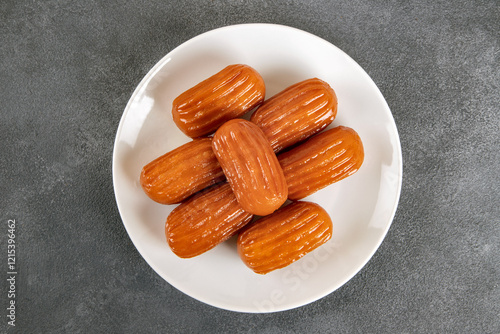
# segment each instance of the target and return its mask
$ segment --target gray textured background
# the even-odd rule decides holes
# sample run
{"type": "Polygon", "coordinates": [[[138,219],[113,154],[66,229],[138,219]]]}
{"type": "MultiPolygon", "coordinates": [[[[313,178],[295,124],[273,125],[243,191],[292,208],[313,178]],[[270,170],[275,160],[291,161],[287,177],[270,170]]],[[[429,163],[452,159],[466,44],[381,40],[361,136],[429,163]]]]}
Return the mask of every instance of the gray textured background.
{"type": "MultiPolygon", "coordinates": [[[[252,0],[248,1],[4,1],[0,2],[0,168],[1,172],[0,205],[0,267],[6,276],[7,220],[17,220],[17,329],[19,333],[182,333],[428,333],[500,333],[500,255],[499,116],[500,94],[500,5],[498,1],[295,1],[252,0]],[[246,22],[268,22],[292,26],[320,36],[341,48],[361,65],[376,82],[392,110],[400,134],[404,161],[404,178],[399,208],[387,237],[366,267],[342,288],[315,303],[294,310],[273,314],[240,314],[213,308],[186,296],[161,279],[142,259],[127,235],[117,211],[112,184],[111,161],[114,137],[123,110],[135,87],[152,66],[168,52],[190,38],[217,27],[246,22]]],[[[13,330],[7,324],[7,282],[1,279],[0,332],[13,330]]]]}

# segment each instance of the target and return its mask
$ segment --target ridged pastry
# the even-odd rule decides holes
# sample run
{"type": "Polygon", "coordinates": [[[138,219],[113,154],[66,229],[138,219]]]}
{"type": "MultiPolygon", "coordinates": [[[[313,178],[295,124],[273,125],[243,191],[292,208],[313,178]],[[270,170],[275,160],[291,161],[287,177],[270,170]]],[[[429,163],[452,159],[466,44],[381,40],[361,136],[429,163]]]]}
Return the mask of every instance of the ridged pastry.
{"type": "Polygon", "coordinates": [[[335,93],[328,83],[317,78],[312,78],[297,83],[289,87],[265,101],[251,116],[250,120],[261,128],[276,153],[285,148],[302,141],[326,128],[335,119],[337,112],[337,98],[335,93]]]}
{"type": "Polygon", "coordinates": [[[249,65],[235,64],[226,67],[217,73],[179,95],[173,102],[172,112],[173,120],[180,130],[190,137],[194,138],[211,134],[221,125],[228,120],[239,117],[261,104],[265,97],[265,84],[259,73],[249,65]]]}
{"type": "Polygon", "coordinates": [[[339,181],[357,172],[364,160],[364,151],[362,142],[358,134],[353,129],[343,126],[338,127],[327,130],[312,137],[305,142],[289,151],[283,153],[278,156],[281,165],[287,182],[289,192],[288,195],[289,199],[296,200],[301,199],[331,184],[339,181]]]}
{"type": "Polygon", "coordinates": [[[214,135],[212,143],[213,150],[240,204],[245,211],[258,215],[267,215],[279,208],[287,200],[287,184],[278,160],[267,139],[257,125],[242,119],[234,119],[221,126],[214,135]]]}
{"type": "Polygon", "coordinates": [[[212,138],[199,138],[185,144],[163,155],[152,161],[143,167],[140,176],[140,181],[143,191],[153,200],[162,204],[174,204],[180,202],[196,192],[225,179],[224,174],[212,150],[211,144],[212,138]]]}
{"type": "Polygon", "coordinates": [[[201,191],[178,206],[171,212],[166,221],[165,230],[167,241],[172,251],[178,256],[182,258],[190,258],[201,254],[211,249],[232,236],[252,219],[253,215],[244,211],[238,203],[228,183],[221,183],[201,191]]]}
{"type": "Polygon", "coordinates": [[[268,216],[259,219],[239,234],[237,242],[238,253],[245,264],[255,272],[259,274],[265,274],[289,265],[328,241],[332,235],[332,222],[327,212],[316,203],[298,201],[288,205],[268,216]]]}

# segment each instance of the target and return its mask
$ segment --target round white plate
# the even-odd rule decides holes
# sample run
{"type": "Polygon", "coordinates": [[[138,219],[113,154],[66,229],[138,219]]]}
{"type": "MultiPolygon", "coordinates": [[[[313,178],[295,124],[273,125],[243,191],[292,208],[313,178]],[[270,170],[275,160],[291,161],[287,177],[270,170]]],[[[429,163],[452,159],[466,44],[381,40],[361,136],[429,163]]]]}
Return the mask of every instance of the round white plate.
{"type": "Polygon", "coordinates": [[[245,24],[226,27],[207,32],[184,43],[169,53],[154,66],[137,87],[126,107],[118,128],[113,155],[113,180],[117,204],[126,230],[137,249],[151,267],[170,284],[191,297],[216,307],[241,312],[274,312],[298,307],[321,298],[339,288],[357,273],[373,255],[386,235],[396,210],[402,182],[402,162],[401,149],[396,127],[388,105],[372,80],[355,61],[329,42],[303,31],[284,26],[268,24],[245,24]],[[239,259],[234,238],[195,258],[183,259],[176,257],[169,249],[164,233],[164,224],[168,215],[175,206],[156,204],[142,192],[139,182],[140,169],[150,161],[190,140],[172,123],[171,108],[173,98],[231,63],[248,64],[257,70],[265,80],[268,97],[297,82],[316,76],[332,85],[338,97],[338,115],[331,127],[342,125],[351,127],[358,132],[364,144],[365,161],[357,173],[305,199],[318,203],[328,211],[334,224],[334,235],[329,242],[288,267],[263,275],[255,274],[239,259]]]}

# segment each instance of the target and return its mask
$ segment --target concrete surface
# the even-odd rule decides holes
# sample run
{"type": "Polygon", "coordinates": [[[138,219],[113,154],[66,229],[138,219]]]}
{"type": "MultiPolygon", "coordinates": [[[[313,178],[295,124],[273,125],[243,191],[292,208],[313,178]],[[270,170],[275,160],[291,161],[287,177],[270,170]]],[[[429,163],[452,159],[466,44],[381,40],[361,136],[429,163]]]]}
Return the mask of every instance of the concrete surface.
{"type": "Polygon", "coordinates": [[[8,223],[15,220],[16,264],[15,298],[7,297],[12,285],[4,279],[0,287],[1,303],[0,332],[41,333],[500,333],[500,193],[500,114],[500,4],[496,1],[294,1],[251,0],[247,1],[9,1],[0,2],[0,216],[1,268],[8,280],[8,223]],[[129,239],[116,208],[112,183],[111,160],[114,138],[123,109],[139,81],[159,59],[182,42],[208,30],[234,23],[267,22],[292,26],[320,36],[341,48],[361,65],[376,82],[392,110],[400,134],[404,161],[404,178],[399,208],[387,237],[366,267],[342,288],[315,303],[294,310],[272,314],[240,314],[213,308],[188,297],[165,282],[147,265],[129,239]],[[9,301],[15,299],[15,327],[9,326],[9,301]]]}

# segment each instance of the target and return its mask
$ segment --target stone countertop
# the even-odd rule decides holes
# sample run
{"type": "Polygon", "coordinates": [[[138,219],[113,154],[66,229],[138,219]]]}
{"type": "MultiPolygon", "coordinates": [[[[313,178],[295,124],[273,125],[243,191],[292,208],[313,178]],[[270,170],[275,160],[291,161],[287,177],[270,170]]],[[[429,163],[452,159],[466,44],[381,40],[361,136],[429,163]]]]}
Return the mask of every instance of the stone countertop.
{"type": "Polygon", "coordinates": [[[500,292],[500,139],[499,107],[500,103],[500,8],[497,1],[341,1],[157,1],[97,2],[96,1],[3,1],[0,5],[0,167],[2,178],[0,193],[2,268],[8,279],[8,225],[15,220],[16,264],[15,297],[4,298],[13,290],[8,280],[0,285],[2,316],[0,331],[10,333],[453,333],[500,333],[500,292]],[[400,135],[404,165],[403,185],[398,210],[385,240],[368,264],[344,286],[318,301],[294,310],[267,314],[245,314],[221,310],[202,303],[178,291],[156,274],[140,256],[123,227],[114,197],[111,171],[113,144],[118,124],[127,102],[140,80],[159,59],[183,42],[199,34],[223,26],[249,22],[276,23],[302,29],[333,43],[358,62],[377,84],[391,108],[400,135]],[[10,300],[15,300],[15,328],[8,324],[10,300]]]}

